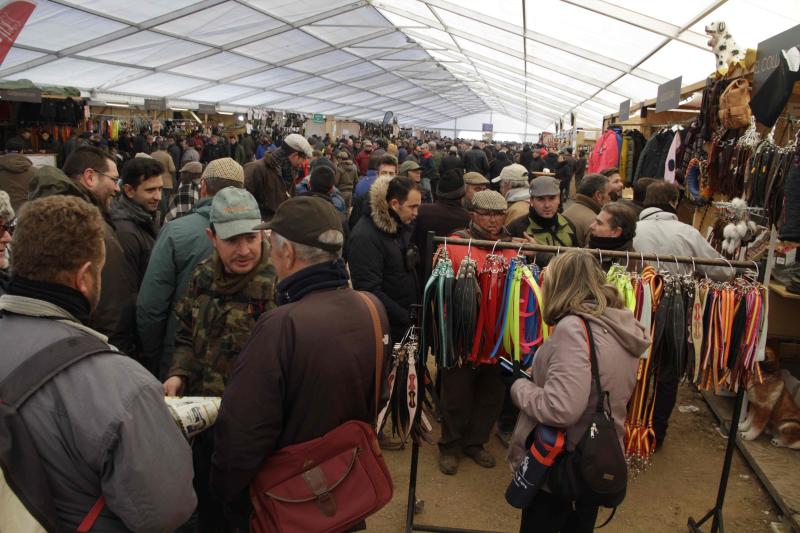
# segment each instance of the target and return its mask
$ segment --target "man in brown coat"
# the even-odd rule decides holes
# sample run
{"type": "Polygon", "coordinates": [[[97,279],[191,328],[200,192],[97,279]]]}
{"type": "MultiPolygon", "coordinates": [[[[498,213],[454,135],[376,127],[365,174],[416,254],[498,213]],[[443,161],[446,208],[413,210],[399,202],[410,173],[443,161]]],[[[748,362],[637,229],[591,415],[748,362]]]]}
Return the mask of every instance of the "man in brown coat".
{"type": "Polygon", "coordinates": [[[4,155],[0,156],[0,189],[8,193],[11,201],[11,205],[16,212],[22,207],[28,198],[28,188],[34,169],[30,160],[24,155],[17,153],[9,153],[4,155]]]}
{"type": "Polygon", "coordinates": [[[305,160],[312,158],[312,149],[309,143],[301,134],[290,134],[284,139],[279,148],[265,155],[263,159],[244,164],[245,188],[256,198],[263,220],[270,220],[280,205],[294,194],[297,169],[301,168],[305,160]]]}
{"type": "Polygon", "coordinates": [[[608,179],[601,174],[589,174],[584,177],[578,187],[575,199],[563,212],[563,216],[569,220],[575,227],[578,246],[585,247],[591,233],[591,226],[603,206],[610,201],[608,179]]]}
{"type": "MultiPolygon", "coordinates": [[[[362,297],[349,287],[347,270],[340,256],[343,240],[341,222],[334,207],[324,199],[306,196],[289,199],[280,206],[271,220],[254,229],[270,229],[271,259],[280,281],[277,287],[278,307],[261,316],[244,350],[237,359],[223,396],[223,406],[215,427],[215,448],[211,478],[212,489],[230,505],[235,521],[246,525],[251,511],[247,488],[266,457],[285,447],[320,437],[348,420],[360,420],[373,425],[375,412],[376,339],[370,312],[362,297]],[[308,324],[313,324],[313,335],[307,332],[308,324]]],[[[383,306],[376,297],[366,294],[377,308],[381,328],[385,362],[390,355],[388,319],[383,306]]]]}

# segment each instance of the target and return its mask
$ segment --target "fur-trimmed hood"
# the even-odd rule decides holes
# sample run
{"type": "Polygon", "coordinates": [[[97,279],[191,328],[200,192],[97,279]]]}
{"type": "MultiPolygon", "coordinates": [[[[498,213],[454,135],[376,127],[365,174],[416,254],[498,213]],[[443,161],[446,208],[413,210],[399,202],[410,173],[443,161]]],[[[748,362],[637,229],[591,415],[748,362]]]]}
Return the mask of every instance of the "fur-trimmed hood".
{"type": "Polygon", "coordinates": [[[371,213],[370,215],[375,226],[380,230],[386,233],[393,235],[397,234],[398,230],[398,221],[390,214],[390,208],[386,199],[389,185],[391,178],[385,177],[378,177],[369,189],[371,213]]]}

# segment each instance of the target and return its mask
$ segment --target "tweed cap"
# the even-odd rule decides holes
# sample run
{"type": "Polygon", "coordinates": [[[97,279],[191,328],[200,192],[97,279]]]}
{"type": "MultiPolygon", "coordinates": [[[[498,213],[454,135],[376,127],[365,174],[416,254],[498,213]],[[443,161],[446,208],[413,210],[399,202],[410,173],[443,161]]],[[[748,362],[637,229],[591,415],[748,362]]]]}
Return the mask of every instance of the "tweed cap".
{"type": "Polygon", "coordinates": [[[308,141],[301,135],[294,133],[284,138],[283,142],[292,149],[303,154],[307,158],[311,158],[313,154],[312,149],[308,141]]]}
{"type": "Polygon", "coordinates": [[[343,160],[349,160],[350,156],[348,152],[343,150],[343,151],[338,152],[337,157],[338,159],[343,160]]]}
{"type": "Polygon", "coordinates": [[[505,199],[500,193],[492,190],[486,190],[475,193],[473,197],[471,209],[475,210],[479,209],[491,211],[506,211],[508,207],[507,201],[505,199]]]}
{"type": "Polygon", "coordinates": [[[464,176],[464,180],[465,184],[470,185],[486,185],[490,183],[483,175],[477,172],[467,172],[464,176]]]}
{"type": "Polygon", "coordinates": [[[193,161],[189,161],[182,166],[179,172],[196,173],[203,173],[203,167],[200,162],[193,161]]]}
{"type": "Polygon", "coordinates": [[[560,194],[560,182],[555,178],[548,176],[539,176],[531,181],[530,186],[530,197],[557,196],[560,194]]]}
{"type": "Polygon", "coordinates": [[[230,157],[226,157],[211,161],[203,171],[202,178],[207,179],[225,179],[238,182],[244,185],[244,175],[242,166],[230,157]]]}

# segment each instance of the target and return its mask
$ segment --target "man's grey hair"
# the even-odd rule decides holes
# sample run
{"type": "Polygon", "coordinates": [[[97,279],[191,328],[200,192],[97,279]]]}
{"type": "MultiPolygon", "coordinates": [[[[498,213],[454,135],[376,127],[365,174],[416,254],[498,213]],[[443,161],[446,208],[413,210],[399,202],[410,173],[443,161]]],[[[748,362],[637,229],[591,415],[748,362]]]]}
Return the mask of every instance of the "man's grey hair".
{"type": "Polygon", "coordinates": [[[504,179],[501,181],[507,184],[509,190],[521,188],[528,188],[529,184],[527,180],[521,180],[509,178],[508,179],[504,179]]]}
{"type": "MultiPolygon", "coordinates": [[[[273,231],[278,246],[282,246],[286,243],[290,243],[294,249],[297,257],[306,262],[312,264],[334,261],[341,257],[341,251],[337,252],[332,252],[315,247],[299,243],[294,242],[273,231]]],[[[342,232],[335,230],[327,230],[320,235],[319,240],[324,244],[332,244],[343,245],[344,238],[342,232]]]]}

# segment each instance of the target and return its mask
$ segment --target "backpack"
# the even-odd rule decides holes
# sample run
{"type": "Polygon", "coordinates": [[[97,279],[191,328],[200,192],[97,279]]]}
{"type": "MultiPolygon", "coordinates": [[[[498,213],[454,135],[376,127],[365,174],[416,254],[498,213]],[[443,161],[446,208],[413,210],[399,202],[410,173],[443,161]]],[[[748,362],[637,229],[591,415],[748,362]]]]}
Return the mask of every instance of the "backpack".
{"type": "MultiPolygon", "coordinates": [[[[52,500],[47,479],[39,456],[23,419],[19,414],[19,409],[35,392],[59,373],[79,361],[89,356],[110,351],[109,346],[96,337],[87,334],[64,338],[45,347],[13,369],[0,384],[0,531],[34,533],[45,531],[49,533],[63,530],[59,523],[52,500]]],[[[78,532],[89,531],[99,515],[104,505],[104,500],[101,496],[78,528],[78,532]]]]}
{"type": "Polygon", "coordinates": [[[548,486],[553,494],[567,500],[587,502],[606,507],[616,508],[625,499],[627,484],[627,464],[619,441],[611,411],[609,393],[603,390],[600,381],[596,350],[591,328],[587,322],[583,320],[590,355],[592,376],[598,392],[597,405],[589,426],[572,452],[562,453],[551,468],[548,479],[548,486]]]}

